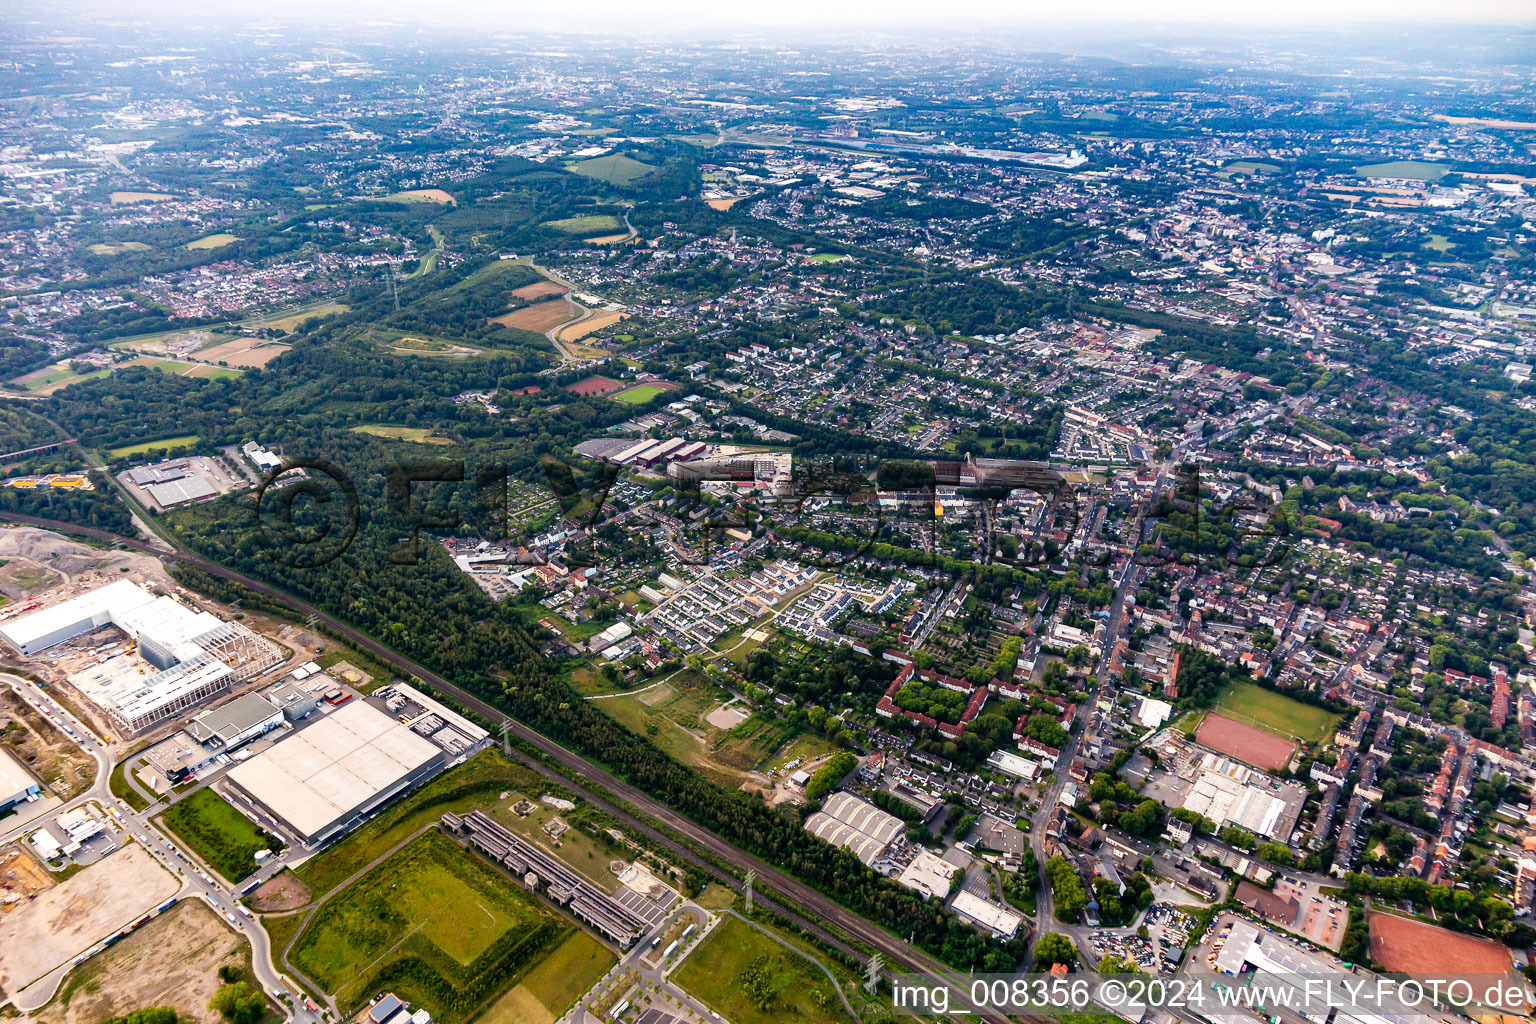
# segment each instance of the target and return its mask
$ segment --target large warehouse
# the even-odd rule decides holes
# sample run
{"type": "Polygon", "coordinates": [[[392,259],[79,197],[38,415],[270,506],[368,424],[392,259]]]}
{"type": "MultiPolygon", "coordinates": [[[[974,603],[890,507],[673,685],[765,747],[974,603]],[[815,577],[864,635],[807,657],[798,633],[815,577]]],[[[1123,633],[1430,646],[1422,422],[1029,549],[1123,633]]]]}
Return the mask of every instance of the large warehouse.
{"type": "Polygon", "coordinates": [[[832,844],[848,848],[867,865],[872,865],[905,830],[900,819],[849,793],[837,792],[828,797],[821,810],[809,817],[805,827],[818,837],[832,844]]]}
{"type": "Polygon", "coordinates": [[[40,784],[16,758],[5,748],[0,748],[0,813],[4,813],[12,807],[41,794],[40,784]]]}
{"type": "Polygon", "coordinates": [[[225,622],[210,613],[189,608],[168,596],[156,596],[132,581],[121,580],[0,625],[0,637],[24,655],[33,656],[67,640],[105,626],[115,626],[135,642],[134,654],[105,660],[72,677],[70,681],[129,733],[139,732],[228,690],[233,683],[243,681],[282,662],[282,649],[238,623],[225,622]]]}
{"type": "Polygon", "coordinates": [[[227,777],[237,790],[282,823],[307,845],[316,845],[353,826],[389,799],[431,777],[447,764],[443,749],[363,700],[354,700],[327,714],[313,725],[300,729],[229,772],[227,777]]]}

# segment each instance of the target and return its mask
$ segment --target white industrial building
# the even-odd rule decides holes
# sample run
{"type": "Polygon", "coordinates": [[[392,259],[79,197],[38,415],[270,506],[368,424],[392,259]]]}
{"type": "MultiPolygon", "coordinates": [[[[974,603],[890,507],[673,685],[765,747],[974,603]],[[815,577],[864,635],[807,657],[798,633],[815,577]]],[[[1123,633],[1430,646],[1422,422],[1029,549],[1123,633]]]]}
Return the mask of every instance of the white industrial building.
{"type": "Polygon", "coordinates": [[[33,799],[41,794],[41,787],[39,783],[21,763],[6,748],[0,747],[0,814],[19,804],[33,799]]]}
{"type": "Polygon", "coordinates": [[[809,817],[805,827],[819,838],[852,851],[865,865],[872,865],[891,844],[903,834],[905,827],[900,819],[847,792],[837,792],[828,797],[821,810],[809,817]]]}
{"type": "Polygon", "coordinates": [[[1016,935],[1023,918],[1018,912],[980,897],[966,890],[960,890],[950,907],[961,919],[979,927],[985,928],[1005,939],[1011,939],[1016,935]]]}
{"type": "Polygon", "coordinates": [[[140,732],[228,690],[230,686],[281,663],[282,649],[237,623],[224,622],[210,613],[191,609],[168,596],[156,596],[132,581],[121,580],[0,625],[0,637],[25,656],[33,656],[74,637],[111,624],[134,642],[134,656],[104,660],[71,677],[70,681],[129,733],[140,732]]]}
{"type": "Polygon", "coordinates": [[[284,824],[304,843],[314,846],[355,825],[388,800],[441,770],[447,762],[443,749],[361,699],[347,703],[306,728],[299,729],[229,772],[227,779],[250,800],[284,824]]]}
{"type": "Polygon", "coordinates": [[[1288,801],[1268,787],[1268,778],[1231,759],[1208,753],[1202,755],[1194,782],[1183,802],[1183,807],[1211,819],[1220,827],[1236,825],[1261,836],[1286,841],[1294,824],[1294,814],[1289,813],[1288,801]]]}

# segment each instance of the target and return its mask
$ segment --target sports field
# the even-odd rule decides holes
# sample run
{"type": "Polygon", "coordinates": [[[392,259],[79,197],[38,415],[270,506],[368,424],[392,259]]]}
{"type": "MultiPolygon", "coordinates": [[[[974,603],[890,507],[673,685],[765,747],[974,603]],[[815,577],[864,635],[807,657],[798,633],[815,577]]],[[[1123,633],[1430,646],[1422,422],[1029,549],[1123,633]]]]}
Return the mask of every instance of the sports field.
{"type": "Polygon", "coordinates": [[[573,929],[512,880],[437,831],[428,832],[332,898],[293,943],[292,961],[336,998],[343,1011],[350,1014],[381,986],[429,1009],[435,1018],[452,1023],[470,1018],[491,998],[515,983],[569,935],[573,929]]]}
{"type": "Polygon", "coordinates": [[[822,970],[799,953],[733,916],[728,916],[699,942],[671,979],[733,1024],[777,1024],[786,1020],[803,1024],[839,1024],[849,1019],[832,981],[822,970]],[[756,997],[747,995],[749,985],[757,991],[756,997]]]}
{"type": "Polygon", "coordinates": [[[144,454],[153,449],[175,450],[193,446],[201,440],[200,436],[193,434],[143,442],[110,449],[106,453],[114,459],[131,457],[144,454]]]}
{"type": "Polygon", "coordinates": [[[1419,921],[1382,913],[1370,913],[1369,920],[1371,958],[1390,972],[1401,972],[1423,977],[1452,970],[1456,974],[1488,973],[1505,974],[1513,968],[1509,950],[1498,942],[1455,932],[1419,921]]]}
{"type": "Polygon", "coordinates": [[[280,849],[280,843],[255,825],[212,789],[204,788],[173,804],[159,816],[159,820],[206,863],[230,882],[240,882],[258,868],[253,854],[264,849],[280,849]]]}
{"type": "Polygon", "coordinates": [[[647,402],[658,395],[666,393],[669,389],[653,384],[643,384],[612,396],[614,400],[626,404],[638,405],[647,402]]]}
{"type": "Polygon", "coordinates": [[[1262,769],[1277,770],[1285,766],[1294,752],[1295,742],[1213,712],[1207,714],[1197,727],[1195,738],[1202,745],[1262,769]]]}
{"type": "Polygon", "coordinates": [[[1321,708],[1306,704],[1248,682],[1239,682],[1231,685],[1224,690],[1212,710],[1231,720],[1249,725],[1273,734],[1311,745],[1323,744],[1338,726],[1340,716],[1321,708]]]}
{"type": "Polygon", "coordinates": [[[569,386],[567,390],[580,395],[596,395],[603,394],[620,389],[622,386],[621,382],[600,376],[592,376],[569,386]]]}
{"type": "Polygon", "coordinates": [[[575,173],[620,185],[626,185],[655,171],[656,167],[621,154],[611,154],[574,163],[568,169],[575,173]]]}

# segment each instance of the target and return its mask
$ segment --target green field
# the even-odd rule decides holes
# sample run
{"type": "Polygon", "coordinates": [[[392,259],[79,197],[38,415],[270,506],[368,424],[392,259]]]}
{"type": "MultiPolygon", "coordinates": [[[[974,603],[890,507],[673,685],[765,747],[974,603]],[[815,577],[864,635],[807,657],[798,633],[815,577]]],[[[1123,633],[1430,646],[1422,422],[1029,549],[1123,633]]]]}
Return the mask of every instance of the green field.
{"type": "Polygon", "coordinates": [[[585,215],[547,222],[543,225],[578,237],[605,235],[626,230],[622,221],[617,217],[610,215],[585,215]]]}
{"type": "Polygon", "coordinates": [[[241,240],[238,236],[228,233],[217,233],[186,243],[185,248],[195,250],[220,248],[241,240]]]}
{"type": "Polygon", "coordinates": [[[471,1018],[491,999],[517,981],[568,936],[573,929],[511,879],[437,831],[422,836],[331,899],[301,932],[290,955],[296,965],[335,997],[348,1015],[378,990],[389,989],[411,1002],[426,1006],[436,1018],[451,1024],[471,1018]]]}
{"type": "Polygon", "coordinates": [[[666,393],[667,389],[651,384],[638,386],[614,395],[612,400],[625,404],[638,405],[647,402],[658,395],[666,393]]]}
{"type": "Polygon", "coordinates": [[[1225,689],[1211,710],[1235,720],[1287,738],[1297,738],[1314,746],[1325,742],[1336,729],[1341,717],[1324,709],[1305,704],[1248,682],[1238,682],[1225,689]]]}
{"type": "Polygon", "coordinates": [[[1272,163],[1242,160],[1226,164],[1223,170],[1230,173],[1245,174],[1268,173],[1277,173],[1281,170],[1280,166],[1272,163]]]}
{"type": "Polygon", "coordinates": [[[585,931],[577,930],[524,977],[523,981],[495,1001],[476,1024],[552,1024],[566,1013],[617,961],[616,955],[585,931]]]}
{"type": "Polygon", "coordinates": [[[172,831],[205,862],[230,882],[239,882],[254,872],[257,866],[254,855],[259,850],[280,848],[280,843],[244,816],[212,789],[204,788],[170,806],[159,817],[160,822],[172,831]]]}
{"type": "Polygon", "coordinates": [[[579,174],[619,185],[627,185],[655,171],[656,167],[621,154],[611,154],[589,159],[570,165],[569,170],[579,174]]]}
{"type": "Polygon", "coordinates": [[[852,257],[846,254],[830,253],[818,253],[810,257],[810,262],[820,264],[825,264],[836,263],[851,260],[852,257]]]}
{"type": "Polygon", "coordinates": [[[801,1024],[840,1024],[849,1020],[832,981],[824,972],[799,954],[734,916],[729,916],[700,941],[671,979],[734,1024],[777,1024],[791,1020],[801,1024]],[[757,979],[758,997],[749,996],[746,985],[754,974],[757,979]]]}
{"type": "Polygon", "coordinates": [[[1429,241],[1424,243],[1424,247],[1443,253],[1457,247],[1455,243],[1451,242],[1447,236],[1439,234],[1432,234],[1429,241]]]}
{"type": "Polygon", "coordinates": [[[377,424],[364,424],[350,428],[351,432],[367,434],[384,438],[419,443],[438,445],[452,444],[451,439],[433,436],[433,432],[430,428],[397,426],[377,424]]]}
{"type": "Polygon", "coordinates": [[[178,375],[190,368],[191,364],[172,360],[162,360],[152,364],[154,369],[161,372],[174,375],[178,375]]]}
{"type": "Polygon", "coordinates": [[[536,794],[542,792],[539,777],[527,769],[509,763],[499,751],[487,750],[435,779],[410,796],[379,814],[338,843],[305,862],[293,872],[316,898],[338,885],[361,866],[370,862],[421,827],[438,821],[444,811],[462,812],[495,805],[500,792],[519,789],[536,794]]]}
{"type": "Polygon", "coordinates": [[[193,446],[202,439],[196,434],[179,436],[108,449],[107,454],[114,459],[126,458],[144,454],[153,449],[175,450],[193,446]]]}
{"type": "Polygon", "coordinates": [[[1431,181],[1437,181],[1448,172],[1446,165],[1422,161],[1404,160],[1355,167],[1355,173],[1362,177],[1392,178],[1431,181]]]}

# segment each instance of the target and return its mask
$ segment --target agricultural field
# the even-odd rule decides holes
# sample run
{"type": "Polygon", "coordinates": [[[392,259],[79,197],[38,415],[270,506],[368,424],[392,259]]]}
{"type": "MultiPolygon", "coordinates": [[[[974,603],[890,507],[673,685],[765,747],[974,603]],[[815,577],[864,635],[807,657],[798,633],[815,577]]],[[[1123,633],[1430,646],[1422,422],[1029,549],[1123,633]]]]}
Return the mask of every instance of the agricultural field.
{"type": "Polygon", "coordinates": [[[142,442],[108,449],[106,454],[113,459],[130,458],[148,453],[153,450],[161,450],[172,451],[192,447],[201,441],[200,435],[192,434],[142,442]]]}
{"type": "Polygon", "coordinates": [[[261,368],[288,351],[291,346],[258,338],[235,338],[198,350],[196,355],[200,361],[211,363],[225,363],[233,367],[250,368],[261,368]]]}
{"type": "Polygon", "coordinates": [[[553,281],[545,280],[513,289],[511,293],[514,297],[526,302],[530,302],[550,296],[567,294],[569,289],[553,281]]]}
{"type": "Polygon", "coordinates": [[[104,377],[111,373],[110,369],[93,370],[83,373],[77,372],[65,361],[26,374],[12,382],[26,390],[46,397],[73,384],[86,380],[104,377]]]}
{"type": "Polygon", "coordinates": [[[176,802],[159,815],[159,820],[205,862],[230,882],[238,882],[255,872],[257,865],[254,855],[259,850],[280,848],[279,841],[255,825],[212,789],[203,788],[176,802]]]}
{"type": "Polygon", "coordinates": [[[539,775],[507,761],[499,751],[488,750],[443,774],[398,803],[393,804],[333,846],[312,857],[294,871],[294,876],[315,898],[331,890],[361,866],[368,863],[423,826],[437,822],[444,811],[464,812],[493,805],[501,792],[519,789],[536,794],[542,791],[539,775]]]}
{"type": "Polygon", "coordinates": [[[832,980],[819,964],[734,916],[727,916],[694,949],[670,978],[733,1024],[777,1024],[788,1019],[807,1024],[841,1024],[850,1020],[832,980]]]}
{"type": "Polygon", "coordinates": [[[314,916],[295,941],[290,956],[295,964],[336,998],[344,1013],[352,1013],[380,988],[388,988],[410,1002],[427,1007],[436,1019],[452,1024],[471,1019],[485,1003],[518,981],[569,937],[574,928],[505,875],[440,833],[428,832],[329,900],[323,913],[314,916]]]}
{"type": "Polygon", "coordinates": [[[398,192],[382,197],[381,201],[408,204],[419,204],[456,205],[456,200],[452,195],[441,189],[418,189],[398,192]]]}
{"type": "Polygon", "coordinates": [[[1272,734],[1297,740],[1314,747],[1324,742],[1333,734],[1340,720],[1340,716],[1321,708],[1305,704],[1252,683],[1240,682],[1233,684],[1223,691],[1212,710],[1229,719],[1256,727],[1272,734]]]}
{"type": "Polygon", "coordinates": [[[434,435],[433,430],[428,428],[397,426],[377,424],[364,424],[350,428],[351,432],[367,434],[384,438],[431,445],[450,445],[454,443],[451,439],[434,435]]]}
{"type": "Polygon", "coordinates": [[[594,310],[588,318],[561,329],[557,336],[563,342],[575,341],[613,325],[627,318],[629,314],[606,310],[594,310]]]}
{"type": "Polygon", "coordinates": [[[188,378],[216,380],[234,379],[240,377],[241,371],[224,367],[219,367],[203,365],[195,365],[184,374],[188,378]]]}
{"type": "Polygon", "coordinates": [[[241,240],[239,236],[221,232],[199,238],[187,243],[184,248],[195,250],[203,250],[220,248],[241,240]]]}
{"type": "Polygon", "coordinates": [[[553,1024],[607,973],[617,961],[616,955],[585,931],[577,930],[526,975],[522,981],[495,1001],[479,1019],[478,1024],[553,1024]]]}
{"type": "Polygon", "coordinates": [[[1355,172],[1358,176],[1372,178],[1390,178],[1426,181],[1430,182],[1437,181],[1449,171],[1445,164],[1411,160],[1400,160],[1355,167],[1355,172]]]}
{"type": "Polygon", "coordinates": [[[1282,170],[1279,165],[1271,163],[1246,160],[1239,160],[1226,165],[1223,169],[1227,174],[1246,174],[1251,175],[1263,173],[1278,173],[1282,170]]]}
{"type": "Polygon", "coordinates": [[[629,389],[612,396],[612,400],[625,404],[634,405],[639,405],[649,401],[658,395],[667,393],[670,389],[653,384],[644,384],[629,389]]]}
{"type": "Polygon", "coordinates": [[[617,217],[610,215],[583,215],[564,219],[546,222],[544,226],[580,237],[605,235],[624,230],[623,222],[617,217]]]}
{"type": "Polygon", "coordinates": [[[575,308],[567,301],[553,299],[534,303],[491,319],[491,323],[506,327],[542,334],[554,327],[571,319],[577,314],[575,308]]]}
{"type": "Polygon", "coordinates": [[[569,166],[569,170],[579,174],[622,186],[627,185],[655,171],[656,167],[621,154],[610,154],[581,161],[569,166]]]}

